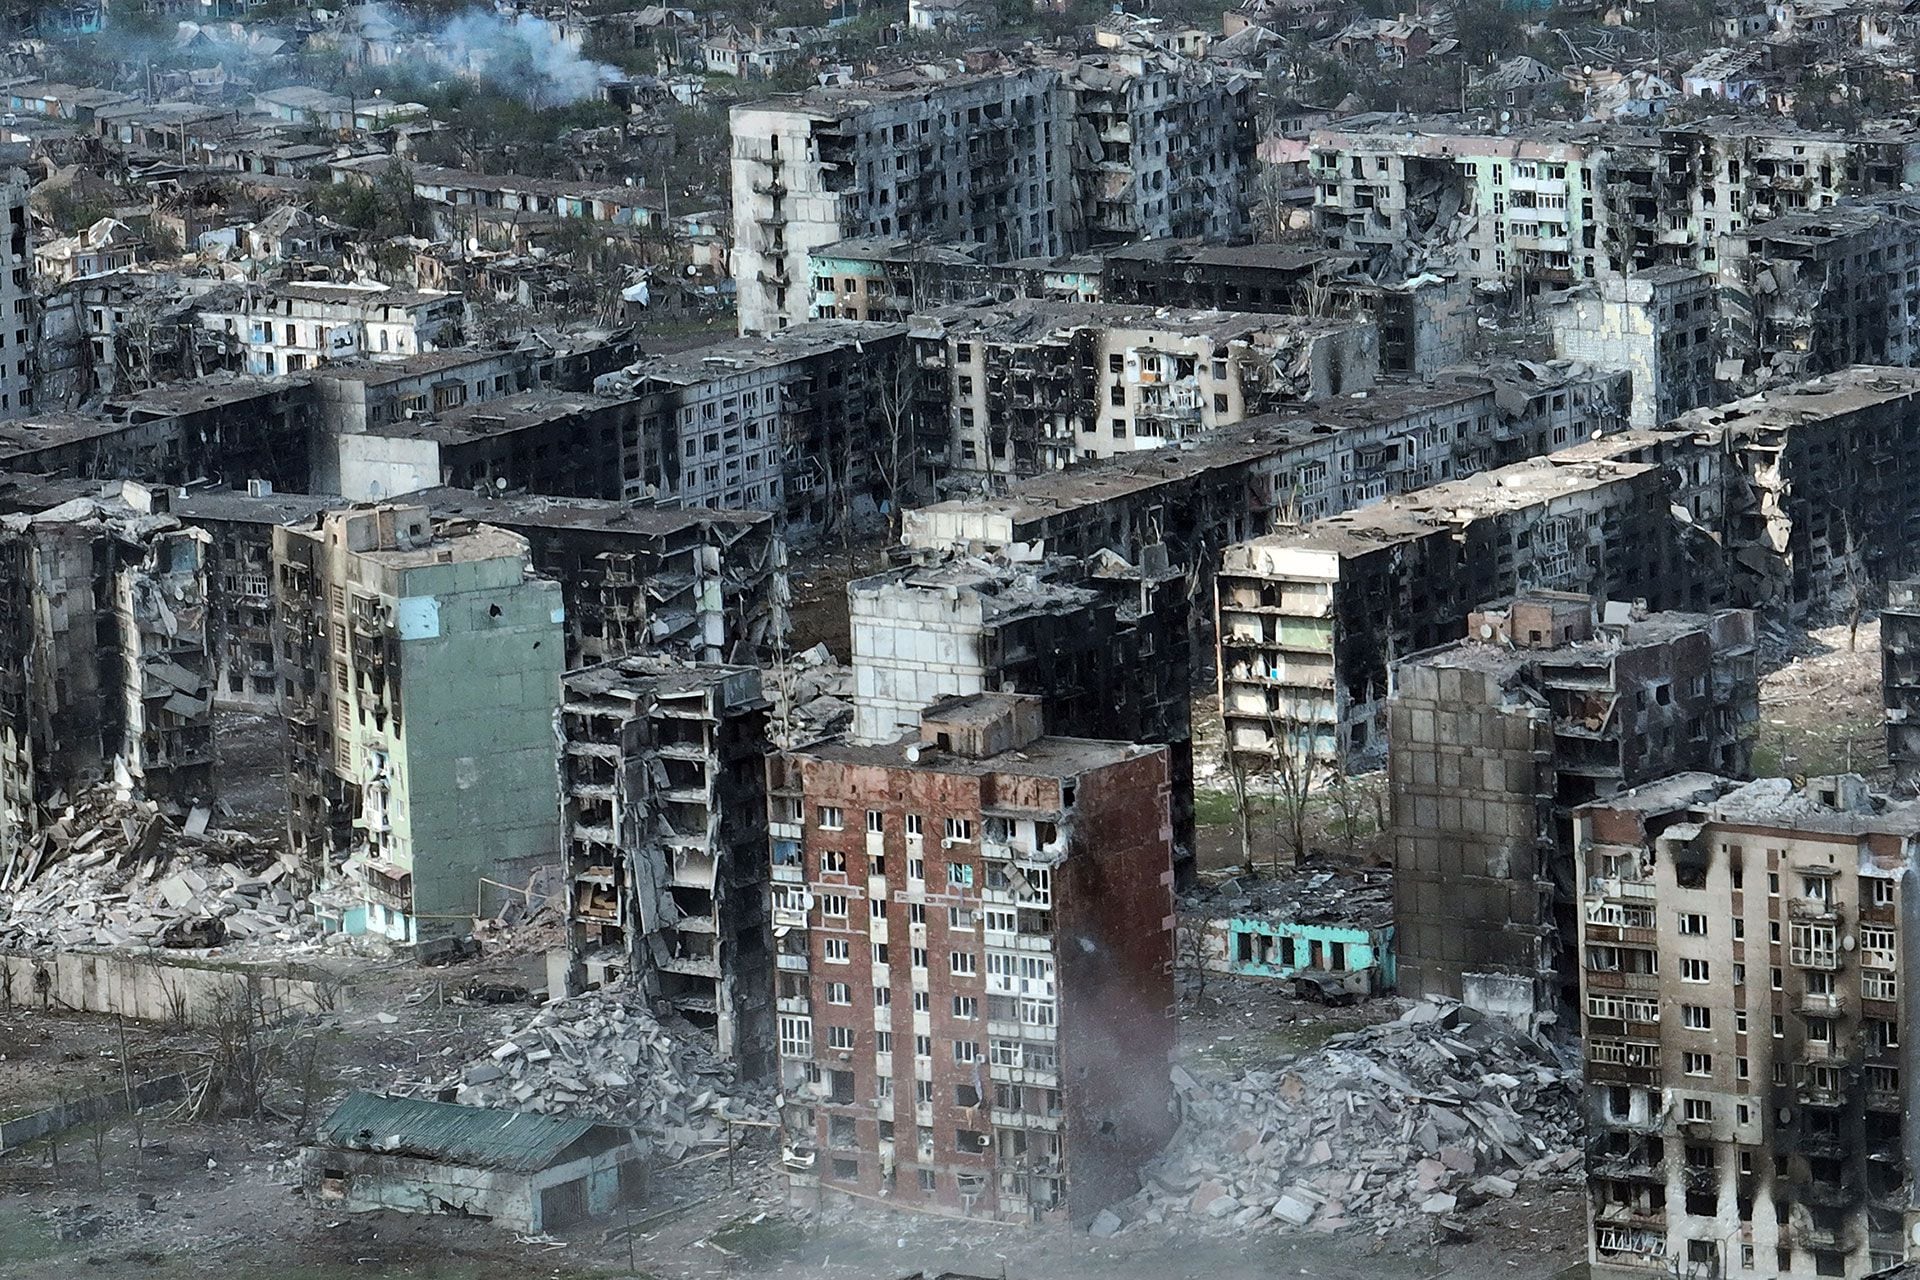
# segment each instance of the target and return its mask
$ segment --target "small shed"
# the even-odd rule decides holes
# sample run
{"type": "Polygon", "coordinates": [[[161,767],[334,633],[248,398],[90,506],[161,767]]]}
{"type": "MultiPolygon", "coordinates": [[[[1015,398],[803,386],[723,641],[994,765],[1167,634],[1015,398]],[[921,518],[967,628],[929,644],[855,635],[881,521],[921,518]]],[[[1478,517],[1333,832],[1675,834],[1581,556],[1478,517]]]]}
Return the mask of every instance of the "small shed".
{"type": "Polygon", "coordinates": [[[306,1150],[306,1187],[314,1200],[358,1212],[385,1209],[425,1213],[451,1213],[486,1219],[519,1232],[537,1234],[605,1214],[621,1203],[639,1199],[644,1185],[643,1150],[629,1129],[589,1119],[536,1114],[355,1091],[322,1123],[313,1146],[306,1150]]]}

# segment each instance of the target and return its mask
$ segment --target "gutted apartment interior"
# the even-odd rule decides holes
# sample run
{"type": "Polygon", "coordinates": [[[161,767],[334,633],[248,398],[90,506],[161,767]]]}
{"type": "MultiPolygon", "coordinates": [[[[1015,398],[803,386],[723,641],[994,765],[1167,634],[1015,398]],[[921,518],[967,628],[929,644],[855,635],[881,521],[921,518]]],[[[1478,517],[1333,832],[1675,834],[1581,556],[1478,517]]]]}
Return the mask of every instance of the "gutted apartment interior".
{"type": "Polygon", "coordinates": [[[560,720],[568,921],[567,991],[575,993],[628,978],[688,1021],[713,1033],[717,1049],[753,1077],[770,1072],[775,1056],[766,884],[767,812],[764,762],[768,707],[756,668],[682,662],[652,656],[628,658],[568,674],[560,720]]]}

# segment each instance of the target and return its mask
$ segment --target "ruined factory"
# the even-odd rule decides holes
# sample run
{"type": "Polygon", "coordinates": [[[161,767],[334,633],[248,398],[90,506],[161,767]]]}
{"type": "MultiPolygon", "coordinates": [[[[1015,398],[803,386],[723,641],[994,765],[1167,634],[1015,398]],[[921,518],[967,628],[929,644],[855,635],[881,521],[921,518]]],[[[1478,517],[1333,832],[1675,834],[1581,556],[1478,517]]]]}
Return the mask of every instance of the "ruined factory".
{"type": "Polygon", "coordinates": [[[1920,1275],[1920,1009],[1904,970],[1920,856],[1920,21],[1896,0],[1429,0],[1425,2],[836,0],[821,4],[76,2],[0,9],[0,1280],[193,1274],[812,1280],[1513,1276],[1514,1280],[1913,1280],[1920,1275]]]}

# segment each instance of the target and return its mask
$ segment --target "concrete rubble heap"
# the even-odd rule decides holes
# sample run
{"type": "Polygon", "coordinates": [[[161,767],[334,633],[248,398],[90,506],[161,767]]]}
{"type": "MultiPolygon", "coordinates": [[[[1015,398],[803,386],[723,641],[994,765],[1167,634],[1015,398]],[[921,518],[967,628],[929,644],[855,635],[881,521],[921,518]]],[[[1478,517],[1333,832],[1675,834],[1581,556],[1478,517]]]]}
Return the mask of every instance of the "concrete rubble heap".
{"type": "Polygon", "coordinates": [[[313,942],[321,932],[308,904],[307,889],[294,862],[242,832],[209,827],[210,810],[195,807],[178,826],[153,802],[108,783],[87,790],[38,836],[23,866],[0,886],[0,950],[34,951],[94,946],[200,948],[233,945],[287,945],[313,942]]]}
{"type": "Polygon", "coordinates": [[[834,659],[823,643],[793,655],[787,662],[768,668],[763,684],[773,703],[770,730],[778,746],[785,748],[801,746],[845,730],[854,717],[853,668],[834,659]]]}
{"type": "Polygon", "coordinates": [[[656,1140],[666,1160],[677,1160],[696,1148],[727,1144],[729,1120],[765,1128],[772,1115],[766,1101],[737,1085],[733,1068],[704,1045],[696,1031],[681,1035],[656,1020],[638,994],[613,986],[548,1004],[533,1018],[455,1074],[433,1082],[398,1086],[396,1092],[472,1105],[542,1113],[580,1115],[629,1125],[656,1140]]]}
{"type": "Polygon", "coordinates": [[[1491,1198],[1511,1198],[1522,1181],[1579,1169],[1578,1075],[1558,1068],[1543,1045],[1494,1020],[1468,1022],[1469,1013],[1452,1003],[1421,1003],[1393,1022],[1331,1037],[1323,1048],[1273,1070],[1250,1070],[1237,1079],[1202,1078],[1177,1065],[1172,1071],[1183,1123],[1164,1155],[1146,1170],[1144,1190],[1094,1221],[1095,1234],[1111,1235],[1133,1222],[1157,1223],[1182,1214],[1201,1219],[1213,1233],[1267,1229],[1364,1230],[1384,1235],[1430,1220],[1450,1230],[1465,1230],[1451,1215],[1491,1198]]]}

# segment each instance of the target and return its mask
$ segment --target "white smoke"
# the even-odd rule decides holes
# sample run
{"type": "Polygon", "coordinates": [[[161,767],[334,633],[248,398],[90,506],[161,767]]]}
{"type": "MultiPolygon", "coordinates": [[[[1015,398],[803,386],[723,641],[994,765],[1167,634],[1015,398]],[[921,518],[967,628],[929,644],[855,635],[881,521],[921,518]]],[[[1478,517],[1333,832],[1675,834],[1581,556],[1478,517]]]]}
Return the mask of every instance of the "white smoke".
{"type": "MultiPolygon", "coordinates": [[[[615,67],[586,58],[568,42],[562,28],[544,18],[524,13],[509,15],[475,7],[450,19],[435,31],[423,32],[410,51],[447,67],[454,73],[542,108],[569,105],[593,98],[602,85],[620,77],[615,67]]],[[[376,23],[385,27],[406,29],[389,7],[371,4],[363,8],[363,31],[371,31],[376,23]]]]}

